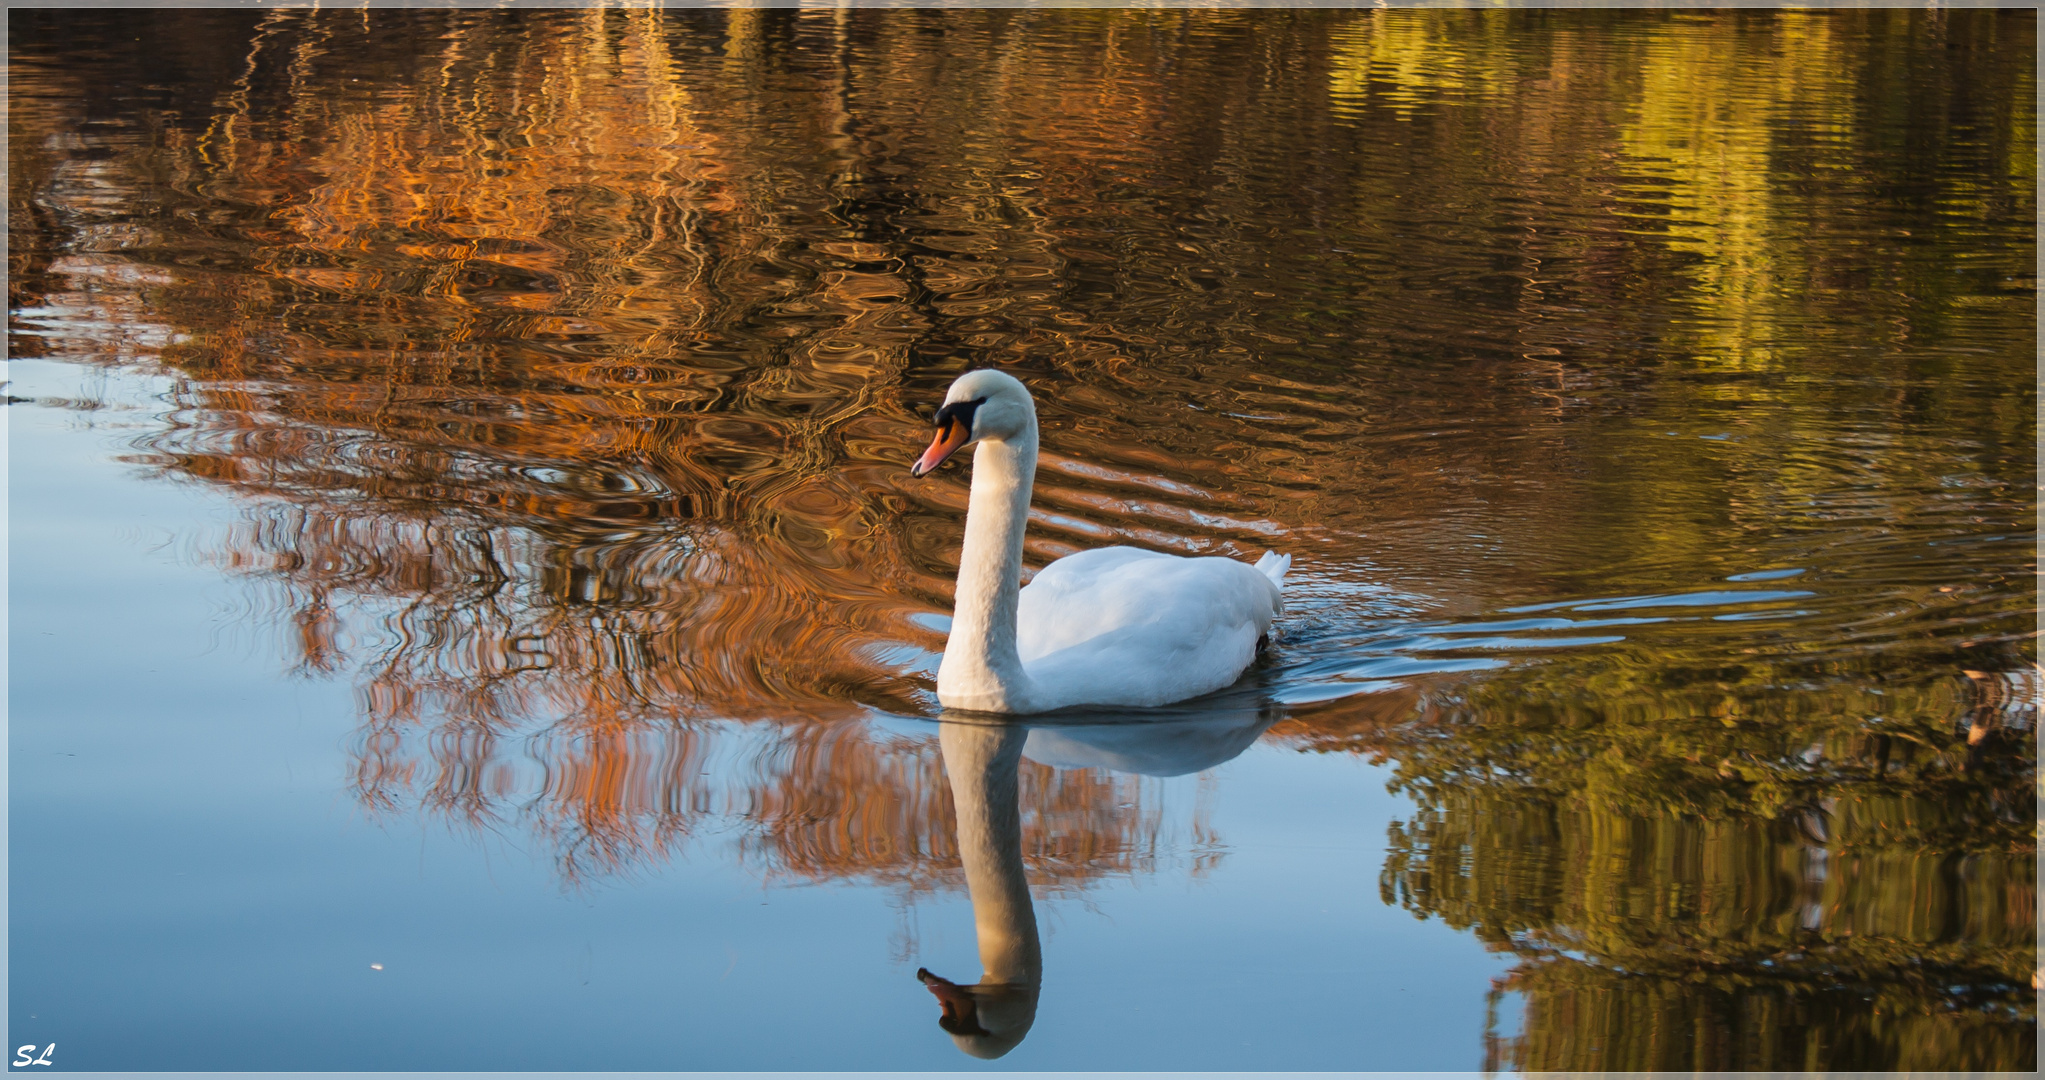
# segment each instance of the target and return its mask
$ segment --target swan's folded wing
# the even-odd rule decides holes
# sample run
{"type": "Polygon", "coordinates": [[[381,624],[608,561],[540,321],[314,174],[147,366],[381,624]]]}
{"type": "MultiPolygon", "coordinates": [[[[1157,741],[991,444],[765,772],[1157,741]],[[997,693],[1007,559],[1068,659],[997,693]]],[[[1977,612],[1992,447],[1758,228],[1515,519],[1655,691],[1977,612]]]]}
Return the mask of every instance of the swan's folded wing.
{"type": "Polygon", "coordinates": [[[1254,658],[1256,640],[1267,631],[1278,602],[1278,590],[1269,578],[1244,563],[1222,558],[1180,558],[1124,547],[1082,553],[1051,564],[1020,592],[1018,618],[1018,651],[1036,686],[1066,704],[1161,704],[1221,688],[1234,681],[1254,658]]]}
{"type": "Polygon", "coordinates": [[[1211,626],[1196,634],[1179,627],[1160,634],[1160,624],[1130,624],[1024,662],[1042,710],[1078,705],[1114,705],[1146,708],[1180,701],[1224,688],[1237,680],[1254,658],[1259,630],[1251,623],[1211,626]]]}
{"type": "Polygon", "coordinates": [[[1087,592],[1136,563],[1176,562],[1181,563],[1191,561],[1182,557],[1126,546],[1115,546],[1086,550],[1055,560],[1038,572],[1027,587],[1063,594],[1087,592]]]}

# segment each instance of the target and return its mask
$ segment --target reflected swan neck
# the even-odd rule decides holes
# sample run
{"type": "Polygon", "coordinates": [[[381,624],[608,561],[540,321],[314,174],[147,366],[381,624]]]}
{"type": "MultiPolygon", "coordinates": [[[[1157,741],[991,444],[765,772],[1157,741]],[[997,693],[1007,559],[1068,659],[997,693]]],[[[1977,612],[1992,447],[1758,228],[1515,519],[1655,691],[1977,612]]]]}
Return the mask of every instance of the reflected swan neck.
{"type": "Polygon", "coordinates": [[[953,793],[959,848],[973,909],[983,971],[982,983],[1034,988],[1041,981],[1041,948],[1022,855],[1018,770],[1028,729],[1017,726],[947,723],[941,731],[940,742],[953,793]]]}

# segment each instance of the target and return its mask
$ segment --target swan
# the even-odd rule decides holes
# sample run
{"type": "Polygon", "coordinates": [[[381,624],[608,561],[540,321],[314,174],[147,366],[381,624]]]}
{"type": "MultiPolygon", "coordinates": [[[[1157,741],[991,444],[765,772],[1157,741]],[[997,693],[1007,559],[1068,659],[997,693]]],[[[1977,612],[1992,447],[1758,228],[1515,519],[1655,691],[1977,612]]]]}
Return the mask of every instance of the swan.
{"type": "Polygon", "coordinates": [[[939,702],[947,708],[1025,715],[1080,705],[1152,707],[1190,698],[1229,686],[1249,667],[1282,606],[1281,591],[1291,557],[1267,552],[1255,566],[1222,557],[1178,557],[1124,546],[1083,551],[1050,563],[1024,588],[1020,583],[1023,541],[1038,454],[1038,429],[1033,401],[1024,383],[1003,372],[984,368],[964,374],[952,384],[936,417],[936,437],[911,468],[911,476],[923,477],[963,447],[977,443],[952,626],[937,676],[939,702]]]}

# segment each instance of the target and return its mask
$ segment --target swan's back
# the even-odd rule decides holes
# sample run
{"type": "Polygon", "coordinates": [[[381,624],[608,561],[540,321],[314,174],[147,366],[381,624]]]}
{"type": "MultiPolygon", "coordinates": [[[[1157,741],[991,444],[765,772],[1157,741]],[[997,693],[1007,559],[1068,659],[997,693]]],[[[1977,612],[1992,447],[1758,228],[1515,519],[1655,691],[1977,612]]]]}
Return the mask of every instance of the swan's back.
{"type": "Polygon", "coordinates": [[[1017,650],[1045,709],[1080,704],[1154,706],[1210,692],[1233,683],[1255,658],[1256,645],[1281,607],[1280,583],[1290,559],[1269,555],[1257,566],[1219,557],[1183,558],[1125,546],[1082,552],[1051,563],[1019,594],[1017,650]]]}

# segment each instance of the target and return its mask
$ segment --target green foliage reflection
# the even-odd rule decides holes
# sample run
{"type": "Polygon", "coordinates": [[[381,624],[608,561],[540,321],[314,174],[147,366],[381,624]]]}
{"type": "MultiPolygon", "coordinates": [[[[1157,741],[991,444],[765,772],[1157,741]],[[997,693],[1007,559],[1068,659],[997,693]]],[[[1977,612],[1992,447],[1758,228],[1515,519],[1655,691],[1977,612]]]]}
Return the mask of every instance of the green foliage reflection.
{"type": "Polygon", "coordinates": [[[1948,685],[1894,688],[1877,720],[1840,693],[1804,695],[1811,710],[1783,709],[1784,696],[1641,695],[1614,705],[1558,709],[1516,704],[1510,679],[1437,704],[1417,724],[1346,737],[1347,745],[1399,758],[1399,783],[1421,803],[1413,820],[1394,825],[1380,885],[1385,901],[1467,930],[1520,960],[1498,988],[1525,1003],[1521,1031],[1491,1038],[1490,1065],[1524,1070],[1947,1069],[2025,1070],[2035,1065],[2035,709],[2004,680],[1985,676],[1959,695],[1948,685]]]}

